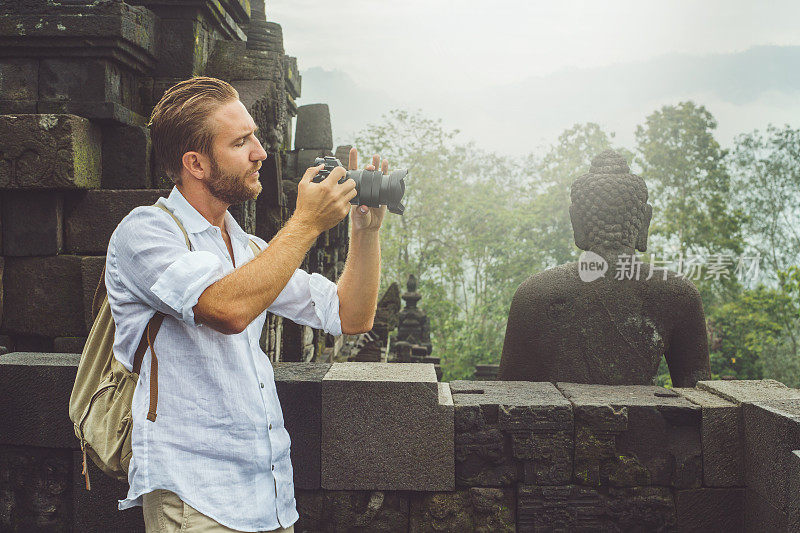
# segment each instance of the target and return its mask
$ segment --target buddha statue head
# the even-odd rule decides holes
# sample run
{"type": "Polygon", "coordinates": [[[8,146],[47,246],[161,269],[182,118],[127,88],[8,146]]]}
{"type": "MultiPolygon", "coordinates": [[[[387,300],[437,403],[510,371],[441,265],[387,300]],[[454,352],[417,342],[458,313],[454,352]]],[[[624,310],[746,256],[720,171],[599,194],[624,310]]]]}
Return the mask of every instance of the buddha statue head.
{"type": "Polygon", "coordinates": [[[589,172],[577,178],[571,186],[571,204],[569,210],[576,246],[585,251],[592,251],[602,256],[633,253],[634,249],[643,252],[647,250],[647,237],[652,214],[652,206],[647,203],[648,197],[647,186],[642,178],[631,173],[624,158],[612,150],[607,150],[593,158],[589,172]]]}

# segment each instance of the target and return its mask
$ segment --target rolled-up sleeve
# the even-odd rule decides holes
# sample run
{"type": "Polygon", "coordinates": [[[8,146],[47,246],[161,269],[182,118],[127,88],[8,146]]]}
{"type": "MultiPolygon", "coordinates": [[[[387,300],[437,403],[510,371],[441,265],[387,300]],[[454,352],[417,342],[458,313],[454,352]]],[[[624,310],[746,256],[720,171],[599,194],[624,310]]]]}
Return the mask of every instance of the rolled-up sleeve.
{"type": "Polygon", "coordinates": [[[144,207],[135,210],[122,222],[113,236],[109,248],[107,280],[119,285],[132,295],[135,299],[157,310],[170,315],[190,325],[196,325],[193,309],[205,289],[229,273],[232,269],[226,268],[218,257],[207,251],[189,251],[182,233],[172,218],[158,208],[144,207]]]}
{"type": "Polygon", "coordinates": [[[323,330],[331,335],[338,336],[342,334],[339,312],[339,301],[336,284],[321,275],[316,273],[310,274],[298,268],[284,289],[268,309],[272,313],[289,319],[299,324],[323,330]]]}

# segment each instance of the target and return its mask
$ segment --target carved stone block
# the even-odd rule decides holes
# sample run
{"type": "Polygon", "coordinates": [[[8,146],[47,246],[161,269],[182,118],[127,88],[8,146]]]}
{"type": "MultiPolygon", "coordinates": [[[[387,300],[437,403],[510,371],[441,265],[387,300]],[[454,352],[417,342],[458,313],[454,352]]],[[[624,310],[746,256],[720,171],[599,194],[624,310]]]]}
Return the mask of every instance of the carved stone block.
{"type": "Polygon", "coordinates": [[[343,531],[362,531],[391,533],[401,531],[408,531],[409,517],[409,494],[404,492],[364,491],[326,491],[324,497],[323,513],[324,519],[324,531],[333,533],[343,531]]]}
{"type": "Polygon", "coordinates": [[[333,145],[330,112],[327,104],[309,104],[298,107],[295,134],[295,149],[319,149],[329,151],[333,149],[333,145]]]}
{"type": "Polygon", "coordinates": [[[707,391],[693,388],[675,388],[676,392],[702,408],[702,432],[703,476],[704,486],[717,487],[744,486],[744,433],[742,424],[741,407],[707,391]]]}
{"type": "Polygon", "coordinates": [[[53,341],[53,352],[58,353],[81,354],[86,343],[87,337],[56,337],[53,341]]]}
{"type": "Polygon", "coordinates": [[[673,486],[679,488],[700,487],[702,480],[701,432],[701,408],[670,390],[651,386],[619,386],[558,383],[558,387],[573,404],[575,417],[575,455],[574,480],[579,484],[623,487],[645,485],[673,486]]]}
{"type": "Polygon", "coordinates": [[[675,492],[675,503],[677,515],[677,523],[679,531],[709,533],[713,532],[726,533],[745,532],[745,488],[700,488],[699,489],[679,490],[675,492]]]}
{"type": "Polygon", "coordinates": [[[0,531],[72,531],[70,492],[72,465],[72,452],[68,450],[57,450],[45,448],[23,448],[0,446],[0,510],[0,531]]]}
{"type": "Polygon", "coordinates": [[[47,255],[56,255],[63,250],[63,195],[57,192],[7,191],[2,196],[2,209],[3,255],[13,257],[47,255]]]}
{"type": "Polygon", "coordinates": [[[73,425],[67,414],[67,408],[75,379],[80,355],[73,354],[32,353],[14,352],[0,357],[0,395],[3,399],[3,415],[0,419],[0,444],[7,445],[52,448],[77,448],[80,444],[73,431],[73,425]],[[63,409],[54,409],[55,405],[63,406],[63,409]]]}
{"type": "Polygon", "coordinates": [[[453,381],[451,385],[455,406],[456,456],[456,473],[458,486],[500,486],[514,484],[521,476],[539,484],[560,484],[568,482],[572,473],[573,423],[571,406],[551,383],[477,381],[453,381]]]}
{"type": "Polygon", "coordinates": [[[789,491],[793,480],[800,468],[793,451],[800,449],[800,399],[766,401],[762,403],[746,403],[742,404],[745,433],[745,458],[744,465],[747,488],[755,491],[783,514],[787,514],[798,494],[789,491]]]}
{"type": "Polygon", "coordinates": [[[25,335],[38,335],[48,337],[71,336],[81,336],[86,334],[86,330],[84,318],[81,270],[81,256],[59,255],[58,256],[21,258],[6,258],[3,284],[4,292],[5,306],[15,312],[4,314],[1,330],[5,333],[25,335]]]}
{"type": "Polygon", "coordinates": [[[0,114],[27,113],[36,113],[35,103],[38,98],[38,60],[31,58],[0,58],[0,114]],[[11,109],[14,104],[18,105],[17,109],[11,109]],[[29,106],[25,110],[19,106],[29,106]]]}
{"type": "Polygon", "coordinates": [[[102,185],[103,189],[144,189],[152,186],[151,161],[151,145],[149,129],[145,127],[114,124],[103,128],[103,139],[102,148],[103,154],[102,185]]]}
{"type": "Polygon", "coordinates": [[[65,247],[68,252],[89,255],[98,255],[106,253],[111,235],[123,218],[138,206],[154,204],[159,197],[167,197],[171,191],[162,189],[154,190],[104,190],[88,191],[72,195],[65,201],[65,222],[66,238],[65,247]]]}
{"type": "Polygon", "coordinates": [[[448,383],[437,383],[433,365],[406,363],[334,363],[322,382],[322,487],[331,490],[454,490],[453,438],[453,404],[448,383]]]}
{"type": "Polygon", "coordinates": [[[516,506],[513,488],[492,488],[474,487],[468,489],[451,492],[425,493],[414,495],[411,501],[411,510],[408,531],[413,533],[442,532],[458,533],[468,531],[515,532],[516,506]]]}
{"type": "Polygon", "coordinates": [[[308,363],[280,362],[274,364],[274,375],[276,387],[284,419],[284,426],[290,435],[291,443],[291,461],[293,466],[295,487],[301,489],[318,489],[321,485],[320,475],[321,467],[321,441],[322,380],[330,368],[331,363],[308,363]]]}
{"type": "Polygon", "coordinates": [[[519,484],[517,498],[517,531],[523,533],[545,531],[633,531],[651,532],[673,531],[676,523],[675,505],[669,487],[648,487],[610,488],[605,491],[578,485],[554,486],[542,486],[519,484]]]}
{"type": "Polygon", "coordinates": [[[101,154],[100,131],[86,119],[72,115],[0,115],[0,189],[94,188],[100,186],[101,154]]]}

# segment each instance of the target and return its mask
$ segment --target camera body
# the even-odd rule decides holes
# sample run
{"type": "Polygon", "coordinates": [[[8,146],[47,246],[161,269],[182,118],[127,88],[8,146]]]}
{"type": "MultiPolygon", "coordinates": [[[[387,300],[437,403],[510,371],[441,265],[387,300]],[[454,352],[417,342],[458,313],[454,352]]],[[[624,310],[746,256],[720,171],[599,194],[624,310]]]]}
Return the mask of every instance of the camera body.
{"type": "MultiPolygon", "coordinates": [[[[348,179],[353,179],[356,183],[357,196],[349,202],[354,205],[365,205],[371,207],[378,207],[385,204],[388,210],[393,213],[403,215],[404,207],[401,201],[405,191],[405,184],[404,180],[408,173],[407,169],[398,169],[387,175],[382,174],[379,170],[372,171],[366,170],[348,170],[338,183],[342,183],[348,179]]],[[[327,156],[323,158],[315,158],[315,166],[324,164],[324,168],[311,180],[317,184],[328,177],[336,166],[342,166],[339,160],[331,156],[327,156]]]]}

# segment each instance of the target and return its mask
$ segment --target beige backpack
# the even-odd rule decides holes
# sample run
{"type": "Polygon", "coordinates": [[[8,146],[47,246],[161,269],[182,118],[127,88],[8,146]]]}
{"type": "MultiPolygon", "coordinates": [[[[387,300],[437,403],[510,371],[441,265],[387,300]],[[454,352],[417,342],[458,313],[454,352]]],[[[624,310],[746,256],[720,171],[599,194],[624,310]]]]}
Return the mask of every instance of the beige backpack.
{"type": "MultiPolygon", "coordinates": [[[[150,403],[147,419],[155,422],[158,393],[158,363],[153,344],[165,315],[158,311],[148,322],[134,356],[133,371],[129,372],[113,355],[115,328],[106,292],[104,267],[92,304],[94,321],[82,353],[69,403],[69,416],[74,425],[74,431],[80,442],[83,458],[82,473],[85,477],[86,490],[91,490],[88,472],[87,455],[106,474],[118,480],[126,481],[132,452],[131,443],[132,418],[131,409],[133,393],[137,383],[144,355],[149,346],[151,354],[150,403]]],[[[187,233],[178,219],[164,205],[154,204],[166,212],[175,220],[184,235],[188,249],[192,249],[187,233]]],[[[255,256],[260,252],[260,248],[251,239],[250,244],[255,256]]]]}

